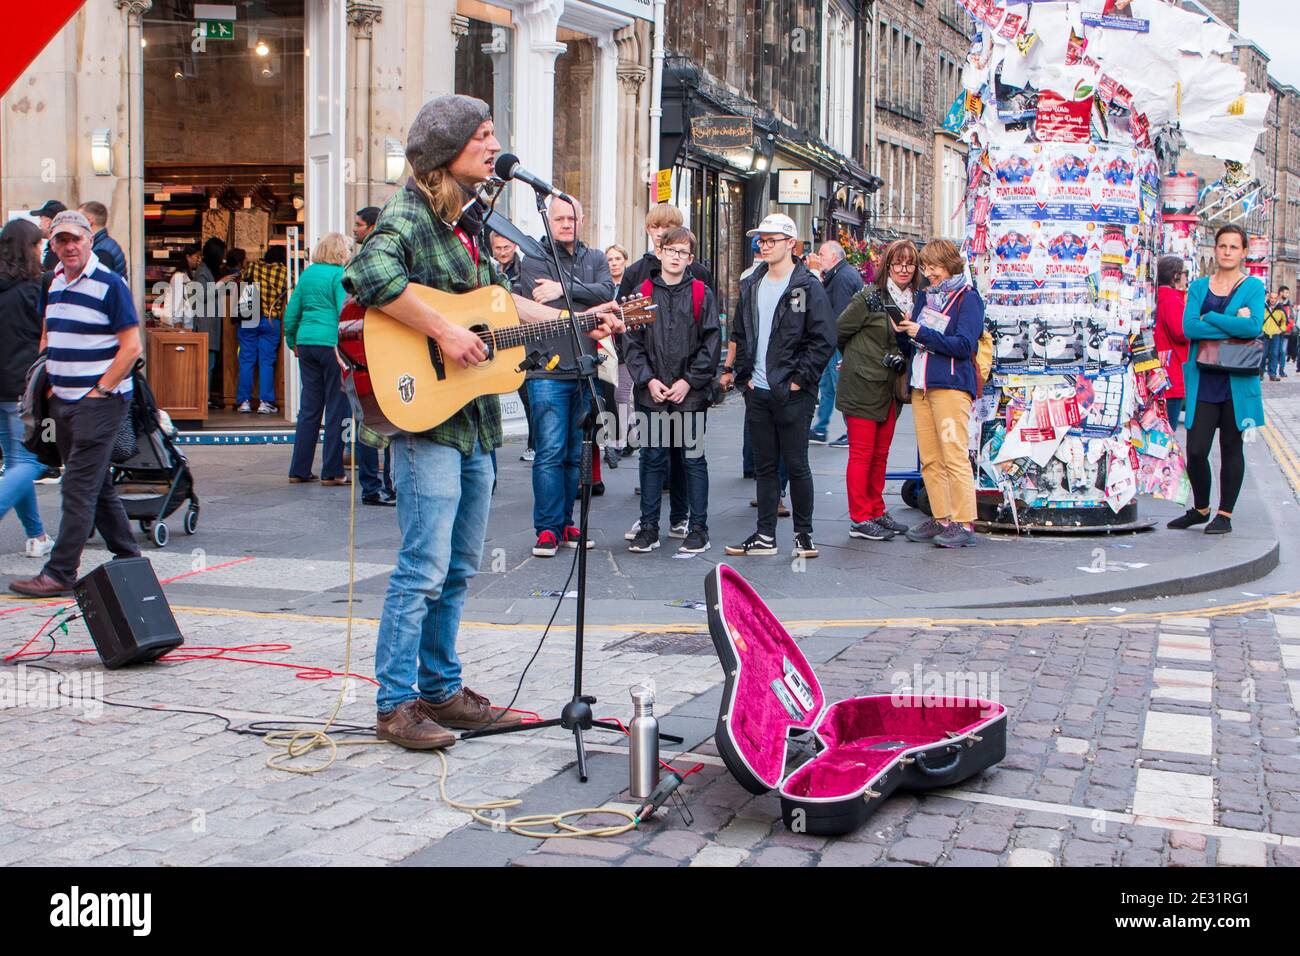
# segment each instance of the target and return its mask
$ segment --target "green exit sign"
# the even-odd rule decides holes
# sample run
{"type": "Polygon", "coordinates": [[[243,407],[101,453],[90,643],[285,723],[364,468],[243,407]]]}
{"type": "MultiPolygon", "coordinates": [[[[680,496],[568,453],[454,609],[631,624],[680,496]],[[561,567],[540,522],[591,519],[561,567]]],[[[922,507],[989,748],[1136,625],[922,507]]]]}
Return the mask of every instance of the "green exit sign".
{"type": "Polygon", "coordinates": [[[199,25],[202,30],[202,36],[207,39],[218,40],[234,40],[234,21],[200,21],[199,25]]]}

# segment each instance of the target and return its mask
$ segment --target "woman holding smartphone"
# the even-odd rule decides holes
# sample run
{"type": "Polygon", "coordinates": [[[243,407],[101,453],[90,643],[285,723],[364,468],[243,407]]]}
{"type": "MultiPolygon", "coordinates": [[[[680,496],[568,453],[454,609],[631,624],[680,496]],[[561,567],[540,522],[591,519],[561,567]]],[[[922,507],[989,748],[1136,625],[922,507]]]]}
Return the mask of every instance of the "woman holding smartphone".
{"type": "Polygon", "coordinates": [[[1231,516],[1244,479],[1245,465],[1243,433],[1248,428],[1264,425],[1264,412],[1259,374],[1232,374],[1198,366],[1198,358],[1206,341],[1234,339],[1256,340],[1262,333],[1267,289],[1262,281],[1245,273],[1243,265],[1247,248],[1247,234],[1241,226],[1229,225],[1219,229],[1215,239],[1216,273],[1196,280],[1189,286],[1183,322],[1184,333],[1190,344],[1184,374],[1187,445],[1187,469],[1195,504],[1184,515],[1167,523],[1170,529],[1185,529],[1205,523],[1205,534],[1231,533],[1231,516]],[[1210,517],[1211,469],[1209,458],[1216,430],[1219,436],[1220,460],[1220,505],[1217,515],[1210,517]]]}
{"type": "Polygon", "coordinates": [[[969,420],[980,386],[975,362],[984,322],[984,303],[965,275],[965,262],[953,242],[941,239],[929,242],[919,253],[920,268],[931,284],[917,295],[911,317],[897,326],[897,341],[909,364],[913,414],[923,479],[933,518],[907,531],[908,539],[953,549],[977,544],[973,526],[976,515],[974,474],[968,451],[969,420]]]}

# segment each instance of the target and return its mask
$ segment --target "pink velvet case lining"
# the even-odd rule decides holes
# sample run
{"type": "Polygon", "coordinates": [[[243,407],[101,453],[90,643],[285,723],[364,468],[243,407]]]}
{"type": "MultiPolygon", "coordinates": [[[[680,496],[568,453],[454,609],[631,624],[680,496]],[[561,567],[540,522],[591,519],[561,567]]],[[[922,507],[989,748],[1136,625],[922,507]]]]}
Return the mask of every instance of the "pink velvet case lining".
{"type": "Polygon", "coordinates": [[[901,755],[947,740],[951,734],[971,733],[1006,713],[1001,704],[973,699],[932,700],[912,695],[881,695],[845,699],[826,707],[824,694],[812,668],[791,636],[739,573],[724,565],[719,568],[720,611],[739,663],[727,719],[732,740],[755,775],[768,786],[794,798],[831,799],[856,793],[901,755]],[[789,660],[812,691],[813,707],[799,720],[792,719],[770,685],[784,675],[784,660],[789,660]],[[784,783],[787,741],[793,729],[813,729],[826,746],[815,759],[798,768],[784,783]],[[889,749],[870,749],[885,743],[889,749]]]}

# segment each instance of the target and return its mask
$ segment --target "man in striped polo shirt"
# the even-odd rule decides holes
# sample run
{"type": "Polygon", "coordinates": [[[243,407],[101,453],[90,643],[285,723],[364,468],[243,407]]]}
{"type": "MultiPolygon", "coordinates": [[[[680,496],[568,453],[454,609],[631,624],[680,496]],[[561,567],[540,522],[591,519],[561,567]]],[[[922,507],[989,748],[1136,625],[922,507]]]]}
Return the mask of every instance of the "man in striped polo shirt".
{"type": "Polygon", "coordinates": [[[93,255],[91,224],[79,210],[59,212],[52,223],[50,243],[60,261],[46,299],[41,347],[47,357],[46,369],[51,383],[50,407],[55,426],[55,440],[64,463],[61,522],[57,542],[42,572],[34,578],[12,582],[9,588],[20,594],[42,598],[70,592],[76,581],[84,545],[96,527],[115,556],[140,556],[128,519],[111,480],[110,462],[115,436],[131,402],[130,370],[141,352],[138,316],[126,282],[93,255]]]}

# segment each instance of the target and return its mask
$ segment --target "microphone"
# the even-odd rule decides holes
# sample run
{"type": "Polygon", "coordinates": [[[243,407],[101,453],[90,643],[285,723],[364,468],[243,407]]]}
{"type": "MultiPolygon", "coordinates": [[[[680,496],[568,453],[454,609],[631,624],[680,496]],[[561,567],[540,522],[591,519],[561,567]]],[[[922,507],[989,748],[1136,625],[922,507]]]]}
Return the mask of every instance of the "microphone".
{"type": "Polygon", "coordinates": [[[511,153],[503,153],[498,156],[495,166],[495,175],[502,180],[517,180],[530,186],[537,192],[567,201],[573,205],[572,198],[541,178],[523,168],[518,157],[511,153]]]}

